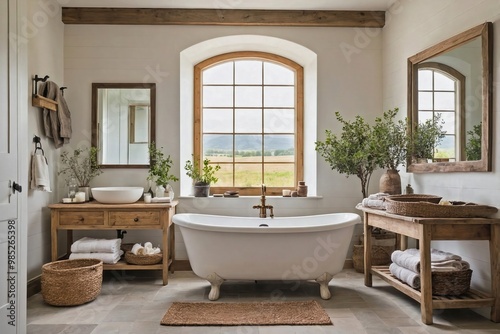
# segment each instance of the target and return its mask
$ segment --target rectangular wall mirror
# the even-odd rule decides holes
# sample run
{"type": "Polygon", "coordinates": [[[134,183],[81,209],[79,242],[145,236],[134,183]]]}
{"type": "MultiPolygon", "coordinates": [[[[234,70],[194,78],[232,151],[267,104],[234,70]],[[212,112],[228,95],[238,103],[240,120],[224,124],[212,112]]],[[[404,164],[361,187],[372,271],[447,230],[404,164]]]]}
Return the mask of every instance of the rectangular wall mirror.
{"type": "Polygon", "coordinates": [[[102,168],[149,168],[149,154],[148,150],[149,144],[155,141],[155,113],[156,87],[154,83],[92,83],[92,145],[99,148],[98,162],[102,168]]]}
{"type": "Polygon", "coordinates": [[[492,56],[493,44],[491,23],[487,22],[448,39],[413,56],[408,59],[408,118],[410,122],[410,132],[414,132],[418,124],[439,115],[446,133],[440,143],[434,148],[433,159],[422,163],[414,153],[409,160],[407,167],[408,172],[466,172],[491,171],[492,136],[491,132],[492,108],[492,56]]]}

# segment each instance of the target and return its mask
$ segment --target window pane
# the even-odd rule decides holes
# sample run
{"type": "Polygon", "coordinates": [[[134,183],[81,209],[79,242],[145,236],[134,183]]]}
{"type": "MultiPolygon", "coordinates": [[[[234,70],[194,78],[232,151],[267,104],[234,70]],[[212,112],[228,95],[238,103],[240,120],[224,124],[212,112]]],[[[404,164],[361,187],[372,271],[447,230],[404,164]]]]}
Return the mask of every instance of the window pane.
{"type": "Polygon", "coordinates": [[[224,63],[208,68],[203,71],[203,84],[233,84],[233,62],[228,62],[224,63]]]}
{"type": "Polygon", "coordinates": [[[456,128],[455,123],[455,113],[453,112],[441,112],[441,118],[444,122],[443,126],[443,130],[444,132],[445,130],[447,135],[455,134],[456,133],[455,128],[456,128]]]}
{"type": "Polygon", "coordinates": [[[455,158],[455,136],[451,135],[452,136],[445,136],[442,140],[440,144],[436,147],[435,153],[435,157],[438,158],[455,158]]]}
{"type": "Polygon", "coordinates": [[[262,109],[235,109],[235,132],[240,133],[256,133],[254,132],[262,133],[262,109]]]}
{"type": "Polygon", "coordinates": [[[433,118],[433,113],[431,112],[425,112],[419,111],[418,116],[418,122],[421,123],[425,123],[426,120],[432,120],[433,118]]]}
{"type": "Polygon", "coordinates": [[[293,164],[264,164],[264,182],[266,186],[277,187],[294,187],[294,169],[295,169],[293,164]]]}
{"type": "Polygon", "coordinates": [[[295,129],[294,119],[295,117],[295,109],[265,109],[264,112],[264,132],[269,133],[294,133],[295,129]]]}
{"type": "Polygon", "coordinates": [[[203,109],[203,132],[215,132],[232,133],[232,127],[233,129],[232,120],[233,116],[232,109],[203,109]]]}
{"type": "Polygon", "coordinates": [[[257,161],[261,161],[262,149],[262,137],[259,135],[235,135],[235,160],[239,162],[246,161],[246,162],[250,161],[254,162],[257,161]]]}
{"type": "Polygon", "coordinates": [[[264,106],[269,107],[294,107],[295,101],[294,91],[294,87],[267,87],[267,85],[264,89],[264,106]]]}
{"type": "Polygon", "coordinates": [[[419,92],[418,95],[418,109],[421,110],[431,110],[433,109],[432,96],[433,96],[431,92],[419,92]]]}
{"type": "MultiPolygon", "coordinates": [[[[212,184],[221,187],[229,187],[233,186],[233,173],[232,164],[220,164],[221,167],[219,171],[216,172],[215,176],[219,179],[216,184],[212,184]]],[[[216,162],[212,157],[208,158],[215,164],[220,162],[216,162]]]]}
{"type": "Polygon", "coordinates": [[[235,164],[235,187],[260,187],[263,182],[262,179],[262,164],[235,164]]]}
{"type": "Polygon", "coordinates": [[[262,84],[262,61],[248,60],[241,61],[235,61],[235,84],[262,84]]]}
{"type": "Polygon", "coordinates": [[[262,103],[262,87],[242,86],[236,86],[235,89],[235,107],[261,107],[262,103]]]}
{"type": "Polygon", "coordinates": [[[418,90],[432,90],[432,71],[430,70],[424,70],[422,69],[418,71],[418,90]]]}
{"type": "Polygon", "coordinates": [[[436,110],[455,110],[455,96],[454,92],[435,92],[434,94],[435,102],[434,100],[436,110]]]}
{"type": "Polygon", "coordinates": [[[434,74],[434,90],[438,90],[455,91],[455,82],[447,76],[443,74],[436,71],[434,74]]]}
{"type": "Polygon", "coordinates": [[[233,144],[232,139],[232,135],[216,135],[204,134],[203,137],[203,156],[226,155],[232,155],[233,144]]]}
{"type": "Polygon", "coordinates": [[[272,161],[276,161],[276,156],[283,157],[289,157],[287,158],[279,158],[282,159],[288,159],[288,161],[293,160],[294,151],[295,151],[294,139],[294,135],[264,135],[264,156],[265,162],[272,161]]]}
{"type": "Polygon", "coordinates": [[[233,107],[233,88],[225,86],[203,86],[203,107],[233,107]]]}
{"type": "Polygon", "coordinates": [[[281,65],[276,64],[268,62],[264,62],[264,84],[271,85],[277,84],[286,85],[295,85],[295,72],[281,65]]]}

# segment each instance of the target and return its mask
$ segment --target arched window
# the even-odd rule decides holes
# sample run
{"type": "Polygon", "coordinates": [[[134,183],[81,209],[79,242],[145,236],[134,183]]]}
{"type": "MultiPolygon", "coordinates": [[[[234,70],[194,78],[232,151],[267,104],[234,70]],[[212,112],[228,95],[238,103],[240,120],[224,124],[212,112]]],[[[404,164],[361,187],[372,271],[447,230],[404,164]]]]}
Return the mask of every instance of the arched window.
{"type": "Polygon", "coordinates": [[[266,184],[268,194],[281,194],[281,189],[294,189],[303,176],[303,68],[298,64],[284,57],[270,53],[249,51],[228,53],[212,57],[195,65],[194,73],[194,158],[197,162],[207,158],[214,164],[218,164],[222,167],[216,176],[220,179],[212,188],[212,193],[223,193],[228,190],[238,190],[241,195],[260,195],[261,184],[266,184]]]}
{"type": "Polygon", "coordinates": [[[446,134],[439,146],[434,148],[434,161],[456,161],[465,160],[465,96],[465,76],[453,68],[441,63],[431,62],[418,64],[418,118],[419,122],[424,122],[429,119],[432,119],[436,114],[440,114],[443,121],[444,121],[443,128],[446,134]]]}

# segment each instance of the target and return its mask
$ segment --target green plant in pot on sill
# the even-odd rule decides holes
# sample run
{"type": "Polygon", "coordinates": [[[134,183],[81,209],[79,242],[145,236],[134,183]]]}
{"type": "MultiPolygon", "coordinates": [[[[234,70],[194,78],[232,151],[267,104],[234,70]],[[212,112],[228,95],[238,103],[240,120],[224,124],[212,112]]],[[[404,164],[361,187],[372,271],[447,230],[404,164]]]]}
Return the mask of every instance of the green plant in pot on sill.
{"type": "Polygon", "coordinates": [[[339,112],[335,112],[336,118],[342,125],[342,130],[338,136],[330,130],[325,130],[326,136],[325,141],[317,141],[315,144],[315,149],[330,165],[330,167],[347,176],[355,175],[361,180],[361,190],[364,198],[368,197],[368,188],[371,176],[373,172],[377,167],[378,157],[373,151],[374,143],[373,129],[360,115],[356,116],[354,121],[350,122],[343,119],[339,112]]]}
{"type": "Polygon", "coordinates": [[[441,119],[441,114],[437,113],[432,119],[428,119],[423,122],[419,122],[417,126],[411,132],[408,143],[408,152],[416,162],[426,162],[430,159],[434,159],[434,152],[436,147],[440,144],[446,133],[443,129],[444,120],[441,119]]]}
{"type": "Polygon", "coordinates": [[[186,175],[190,177],[193,181],[194,185],[194,197],[208,197],[210,190],[210,185],[217,182],[218,178],[215,176],[216,172],[220,170],[221,166],[217,164],[210,164],[210,160],[206,157],[203,161],[203,165],[201,167],[197,160],[196,161],[193,156],[193,161],[188,160],[184,168],[186,171],[186,175]]]}
{"type": "Polygon", "coordinates": [[[73,178],[76,182],[80,189],[78,190],[85,192],[86,201],[90,199],[90,181],[95,177],[102,173],[97,159],[98,155],[98,148],[91,146],[92,147],[79,148],[75,149],[72,154],[68,151],[63,151],[61,154],[61,164],[62,168],[59,170],[58,175],[66,175],[66,184],[69,185],[73,178]]]}
{"type": "Polygon", "coordinates": [[[474,125],[472,130],[466,132],[469,137],[468,137],[465,149],[467,161],[481,160],[481,152],[482,130],[482,121],[478,125],[474,125]]]}
{"type": "Polygon", "coordinates": [[[372,151],[376,156],[377,165],[381,168],[386,169],[386,173],[382,174],[379,184],[379,191],[384,193],[393,194],[401,194],[401,179],[397,168],[401,165],[405,166],[408,154],[407,149],[409,140],[407,132],[407,119],[395,121],[395,118],[400,108],[394,108],[383,113],[383,117],[376,117],[373,129],[372,151]]]}
{"type": "Polygon", "coordinates": [[[169,154],[167,157],[162,151],[163,147],[157,148],[154,142],[149,145],[148,149],[150,158],[150,165],[147,180],[155,182],[157,186],[156,189],[156,197],[163,197],[166,190],[168,190],[168,192],[170,199],[173,199],[173,191],[169,183],[171,181],[178,181],[178,178],[174,175],[170,173],[170,169],[172,168],[173,162],[169,154]]]}

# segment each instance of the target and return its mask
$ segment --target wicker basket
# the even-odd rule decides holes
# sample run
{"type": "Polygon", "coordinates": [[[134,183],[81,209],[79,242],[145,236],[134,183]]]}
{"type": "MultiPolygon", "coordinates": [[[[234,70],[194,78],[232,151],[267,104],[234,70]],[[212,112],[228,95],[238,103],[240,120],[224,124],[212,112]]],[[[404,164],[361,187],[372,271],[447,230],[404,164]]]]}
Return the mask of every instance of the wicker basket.
{"type": "Polygon", "coordinates": [[[65,260],[48,263],[42,266],[41,287],[42,296],[45,302],[51,305],[58,306],[69,306],[80,305],[92,301],[100,294],[102,285],[103,261],[95,259],[75,259],[71,260],[65,260]]]}
{"type": "Polygon", "coordinates": [[[160,263],[162,260],[162,253],[157,254],[141,255],[136,255],[131,252],[132,251],[127,251],[125,254],[125,261],[130,264],[139,265],[152,265],[160,263]]]}
{"type": "Polygon", "coordinates": [[[464,294],[469,290],[471,280],[472,272],[471,268],[466,270],[457,271],[441,272],[431,272],[432,280],[432,291],[433,295],[450,296],[456,296],[464,294]]]}
{"type": "MultiPolygon", "coordinates": [[[[380,246],[372,245],[372,250],[371,261],[373,266],[382,265],[388,265],[391,261],[391,255],[394,250],[395,246],[394,245],[390,246],[380,246]]],[[[364,273],[364,245],[353,245],[353,264],[354,268],[357,272],[364,273]]]]}
{"type": "Polygon", "coordinates": [[[465,218],[488,217],[499,210],[495,207],[455,201],[450,203],[452,205],[441,205],[435,203],[439,203],[440,197],[425,197],[430,195],[421,195],[420,199],[414,195],[410,195],[406,198],[405,195],[397,195],[395,196],[389,196],[385,198],[386,204],[386,212],[400,215],[416,217],[441,218],[465,218]]]}

